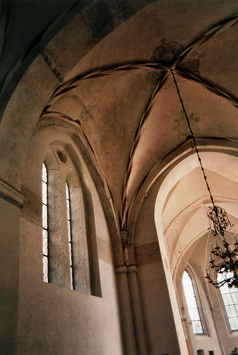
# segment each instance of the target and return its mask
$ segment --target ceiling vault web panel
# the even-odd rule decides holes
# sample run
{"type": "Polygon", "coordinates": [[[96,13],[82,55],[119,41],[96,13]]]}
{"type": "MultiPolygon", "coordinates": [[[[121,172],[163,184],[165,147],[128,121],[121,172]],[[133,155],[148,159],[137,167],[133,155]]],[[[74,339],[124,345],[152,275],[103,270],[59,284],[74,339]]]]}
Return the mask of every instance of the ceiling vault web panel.
{"type": "MultiPolygon", "coordinates": [[[[158,163],[158,159],[154,161],[153,165],[148,165],[143,174],[137,175],[135,184],[132,175],[138,148],[141,144],[141,138],[144,132],[144,128],[153,112],[161,90],[165,90],[165,84],[171,79],[170,68],[174,69],[175,74],[189,82],[198,84],[212,93],[221,98],[225,99],[232,105],[238,107],[238,101],[235,95],[227,92],[227,90],[199,75],[195,70],[193,73],[187,65],[186,58],[203,45],[210,42],[216,37],[228,30],[235,27],[238,22],[238,14],[219,22],[182,50],[179,47],[177,52],[164,57],[163,55],[158,57],[154,56],[153,61],[137,61],[120,63],[90,70],[84,73],[77,75],[72,79],[62,84],[56,91],[42,113],[42,118],[52,115],[58,115],[64,119],[75,122],[80,125],[83,133],[95,157],[98,161],[103,171],[116,208],[120,216],[121,223],[121,227],[126,229],[127,217],[127,213],[134,198],[137,194],[143,182],[154,167],[158,163]],[[85,106],[83,117],[82,111],[79,118],[72,117],[70,109],[63,105],[64,98],[80,98],[87,82],[90,82],[90,86],[96,88],[101,80],[107,80],[112,89],[118,85],[117,78],[125,76],[128,87],[126,92],[130,94],[130,90],[133,83],[127,78],[130,73],[137,73],[137,77],[146,73],[151,76],[151,81],[146,83],[147,87],[142,89],[147,93],[144,98],[143,103],[144,108],[137,111],[141,116],[134,118],[133,133],[134,137],[127,142],[125,155],[127,158],[122,161],[121,172],[118,176],[117,186],[115,186],[115,179],[110,179],[112,167],[106,163],[107,157],[102,154],[105,142],[96,142],[96,138],[91,135],[89,127],[85,122],[86,116],[95,119],[96,106],[100,100],[105,102],[105,96],[101,95],[95,96],[95,104],[90,103],[85,106]],[[130,140],[130,146],[127,145],[130,140]]],[[[121,110],[126,102],[121,99],[121,110]]],[[[113,137],[107,137],[107,139],[115,139],[114,144],[116,141],[116,135],[113,137]]],[[[100,123],[97,128],[100,129],[100,123]]],[[[158,156],[155,150],[155,156],[158,156]]]]}

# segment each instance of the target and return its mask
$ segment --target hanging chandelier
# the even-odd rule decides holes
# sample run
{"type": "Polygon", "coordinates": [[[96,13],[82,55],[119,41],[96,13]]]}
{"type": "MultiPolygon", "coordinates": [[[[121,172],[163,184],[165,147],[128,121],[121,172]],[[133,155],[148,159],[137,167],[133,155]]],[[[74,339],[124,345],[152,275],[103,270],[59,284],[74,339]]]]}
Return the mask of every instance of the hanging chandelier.
{"type": "Polygon", "coordinates": [[[227,283],[228,287],[233,287],[233,286],[238,288],[238,276],[237,272],[238,266],[238,262],[237,258],[238,252],[238,242],[235,236],[235,246],[234,250],[231,250],[228,243],[223,235],[223,247],[218,246],[215,240],[215,247],[211,246],[210,259],[210,267],[215,270],[218,274],[222,274],[222,280],[216,282],[212,279],[208,270],[206,270],[207,275],[206,277],[210,283],[212,283],[217,289],[227,283]],[[212,255],[214,258],[213,260],[212,255]]]}
{"type": "Polygon", "coordinates": [[[210,261],[210,267],[215,270],[217,274],[222,274],[222,281],[216,281],[211,278],[210,273],[206,268],[206,277],[209,283],[218,288],[226,284],[230,287],[238,287],[238,262],[237,258],[238,254],[238,243],[235,236],[234,250],[231,250],[230,245],[225,238],[224,233],[228,228],[232,226],[230,221],[224,208],[219,206],[215,205],[213,197],[207,179],[202,163],[200,155],[198,149],[195,137],[191,127],[189,119],[186,111],[184,105],[177,83],[174,73],[172,69],[170,69],[176,88],[179,98],[186,120],[192,139],[195,151],[197,155],[199,163],[203,176],[210,198],[212,206],[209,206],[207,213],[209,220],[209,229],[213,232],[214,236],[221,236],[223,239],[223,246],[219,247],[215,239],[215,247],[211,246],[210,261]]]}

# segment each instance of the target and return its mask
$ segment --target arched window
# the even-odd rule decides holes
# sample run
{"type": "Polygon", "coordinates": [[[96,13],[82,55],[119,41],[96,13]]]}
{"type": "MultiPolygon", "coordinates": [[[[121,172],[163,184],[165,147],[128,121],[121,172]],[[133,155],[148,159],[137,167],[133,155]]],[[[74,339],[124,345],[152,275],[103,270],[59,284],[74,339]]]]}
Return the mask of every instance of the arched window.
{"type": "Polygon", "coordinates": [[[75,155],[73,161],[67,151],[61,146],[52,143],[46,152],[44,162],[42,166],[42,230],[43,268],[43,281],[89,294],[91,293],[97,296],[101,296],[97,249],[96,244],[96,236],[94,224],[94,212],[90,194],[83,179],[81,180],[81,167],[75,155]],[[77,169],[74,164],[75,160],[77,163],[77,169]],[[86,215],[85,206],[87,210],[86,215]]]}
{"type": "Polygon", "coordinates": [[[187,271],[184,271],[182,282],[185,296],[188,310],[190,318],[192,322],[192,325],[194,334],[204,334],[204,332],[201,319],[199,312],[197,301],[196,297],[192,280],[190,276],[187,271]]]}
{"type": "MultiPolygon", "coordinates": [[[[235,288],[229,288],[225,283],[220,289],[221,294],[226,312],[230,326],[231,330],[234,331],[238,330],[238,290],[235,288]]],[[[222,274],[218,274],[217,277],[218,282],[222,281],[224,279],[223,278],[222,274]]],[[[227,273],[227,277],[229,278],[229,273],[227,273]]]]}
{"type": "Polygon", "coordinates": [[[66,182],[66,200],[67,218],[67,224],[68,238],[69,256],[70,275],[70,281],[71,289],[74,289],[74,282],[73,263],[73,255],[72,238],[72,234],[71,215],[71,209],[70,192],[68,182],[66,182]]]}
{"type": "Polygon", "coordinates": [[[48,251],[48,178],[47,169],[45,163],[42,166],[42,241],[43,261],[43,280],[44,282],[48,282],[48,256],[49,258],[48,251]]]}
{"type": "Polygon", "coordinates": [[[90,293],[90,275],[89,264],[88,249],[85,212],[84,207],[84,202],[81,184],[75,169],[71,167],[68,168],[66,178],[66,201],[67,223],[67,236],[69,255],[70,276],[71,284],[71,289],[72,289],[86,293],[90,293]]]}

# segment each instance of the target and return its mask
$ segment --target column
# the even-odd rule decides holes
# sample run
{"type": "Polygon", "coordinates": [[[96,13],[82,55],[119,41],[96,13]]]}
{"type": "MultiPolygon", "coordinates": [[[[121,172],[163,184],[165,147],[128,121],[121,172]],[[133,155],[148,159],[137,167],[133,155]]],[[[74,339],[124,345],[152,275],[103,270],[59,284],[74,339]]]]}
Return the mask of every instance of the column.
{"type": "Polygon", "coordinates": [[[137,355],[136,348],[134,333],[133,323],[131,309],[131,305],[130,298],[127,275],[127,267],[123,265],[123,266],[116,267],[116,272],[118,288],[118,294],[120,309],[122,329],[123,342],[125,355],[137,355]]]}

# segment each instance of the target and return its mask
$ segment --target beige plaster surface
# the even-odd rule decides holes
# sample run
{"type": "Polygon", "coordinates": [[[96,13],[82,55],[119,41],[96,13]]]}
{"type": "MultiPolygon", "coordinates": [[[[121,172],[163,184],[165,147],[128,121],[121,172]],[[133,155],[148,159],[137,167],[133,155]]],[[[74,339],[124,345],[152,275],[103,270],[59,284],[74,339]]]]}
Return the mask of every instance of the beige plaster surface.
{"type": "MultiPolygon", "coordinates": [[[[80,11],[51,41],[40,48],[41,52],[27,69],[8,103],[0,125],[1,193],[1,216],[3,229],[1,237],[1,270],[3,302],[1,312],[6,314],[2,334],[3,354],[15,354],[17,336],[17,354],[89,355],[135,355],[145,345],[137,341],[139,332],[145,335],[148,354],[184,354],[185,337],[194,342],[193,355],[203,345],[181,321],[180,302],[182,295],[179,282],[187,264],[201,281],[198,285],[208,330],[204,343],[207,351],[219,340],[219,351],[223,355],[231,351],[237,342],[237,335],[229,331],[219,295],[204,283],[203,275],[207,260],[207,229],[206,210],[210,202],[193,149],[193,145],[170,70],[173,69],[201,155],[216,203],[222,204],[226,209],[234,225],[230,231],[231,235],[237,233],[237,118],[237,23],[238,3],[234,0],[187,1],[183,0],[138,1],[134,4],[128,1],[108,2],[100,0],[80,11]],[[41,197],[41,167],[50,146],[53,156],[57,154],[55,147],[61,148],[61,154],[69,155],[83,187],[90,276],[90,292],[70,291],[65,268],[54,284],[42,282],[41,197]],[[142,305],[142,320],[137,325],[138,317],[137,299],[142,305]],[[139,289],[131,289],[138,282],[139,289]]],[[[55,218],[53,228],[57,230],[55,237],[60,243],[65,231],[61,218],[55,218]]],[[[60,207],[60,188],[54,200],[53,212],[59,215],[66,210],[60,207]]],[[[68,259],[62,242],[55,262],[68,259]]],[[[53,168],[52,180],[57,181],[57,169],[65,164],[58,162],[53,168]]],[[[7,29],[7,16],[0,27],[7,29]]]]}

